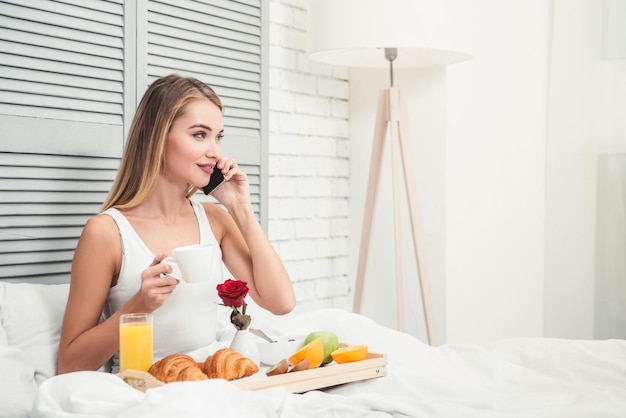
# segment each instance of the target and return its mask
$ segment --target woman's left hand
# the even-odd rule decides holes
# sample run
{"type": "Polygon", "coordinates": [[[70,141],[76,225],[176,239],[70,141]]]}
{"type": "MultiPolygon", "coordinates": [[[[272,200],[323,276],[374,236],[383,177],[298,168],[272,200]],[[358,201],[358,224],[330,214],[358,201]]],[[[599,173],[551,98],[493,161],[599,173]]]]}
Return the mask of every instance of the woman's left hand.
{"type": "Polygon", "coordinates": [[[250,204],[250,189],[247,175],[238,166],[236,160],[229,158],[220,158],[218,161],[214,170],[220,170],[224,176],[224,183],[212,192],[212,196],[216,198],[220,203],[227,207],[230,205],[250,204]]]}

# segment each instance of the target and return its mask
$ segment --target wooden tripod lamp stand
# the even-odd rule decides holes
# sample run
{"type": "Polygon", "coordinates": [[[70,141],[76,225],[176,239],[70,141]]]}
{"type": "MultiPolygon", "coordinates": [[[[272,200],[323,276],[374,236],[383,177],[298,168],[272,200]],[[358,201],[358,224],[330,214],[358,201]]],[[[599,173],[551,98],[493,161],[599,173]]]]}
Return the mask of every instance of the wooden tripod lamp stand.
{"type": "Polygon", "coordinates": [[[404,276],[402,258],[402,230],[400,221],[401,198],[400,181],[403,177],[410,222],[415,261],[417,269],[428,342],[433,345],[437,342],[434,323],[430,279],[420,218],[412,147],[408,121],[408,114],[405,100],[401,91],[393,86],[393,62],[397,57],[397,48],[385,48],[385,56],[390,64],[390,87],[379,92],[368,180],[356,278],[354,302],[353,308],[356,313],[361,311],[373,222],[386,139],[389,131],[391,151],[394,241],[398,330],[405,331],[404,276]]]}
{"type": "Polygon", "coordinates": [[[444,65],[469,59],[470,55],[459,51],[455,44],[459,39],[447,35],[454,22],[447,13],[450,3],[458,0],[369,0],[366,5],[360,0],[314,0],[309,3],[308,26],[309,58],[326,63],[351,67],[389,67],[391,86],[379,92],[375,125],[356,278],[353,311],[361,312],[371,236],[386,138],[389,130],[391,154],[396,293],[398,329],[404,331],[405,324],[404,281],[401,227],[402,192],[401,181],[403,181],[411,228],[411,234],[426,326],[428,343],[434,346],[437,342],[433,313],[433,307],[426,253],[420,219],[412,145],[409,132],[407,107],[401,91],[393,86],[393,71],[394,63],[399,67],[420,67],[444,65]]]}

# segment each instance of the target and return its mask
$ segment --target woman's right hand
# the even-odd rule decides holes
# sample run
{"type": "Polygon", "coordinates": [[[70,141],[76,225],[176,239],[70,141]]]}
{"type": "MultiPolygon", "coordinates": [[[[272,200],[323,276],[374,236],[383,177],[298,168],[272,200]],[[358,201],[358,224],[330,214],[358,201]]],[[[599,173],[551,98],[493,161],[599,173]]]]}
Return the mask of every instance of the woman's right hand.
{"type": "Polygon", "coordinates": [[[216,189],[212,192],[212,196],[216,199],[228,209],[233,205],[250,205],[250,190],[249,181],[246,173],[240,169],[236,161],[230,158],[221,157],[217,162],[214,170],[220,170],[224,176],[224,182],[216,189]]]}
{"type": "Polygon", "coordinates": [[[168,275],[172,270],[171,266],[165,263],[160,263],[168,254],[159,254],[154,259],[150,266],[141,273],[141,287],[138,293],[138,298],[139,308],[144,312],[152,312],[162,306],[163,304],[176,288],[179,282],[178,280],[168,275]]]}

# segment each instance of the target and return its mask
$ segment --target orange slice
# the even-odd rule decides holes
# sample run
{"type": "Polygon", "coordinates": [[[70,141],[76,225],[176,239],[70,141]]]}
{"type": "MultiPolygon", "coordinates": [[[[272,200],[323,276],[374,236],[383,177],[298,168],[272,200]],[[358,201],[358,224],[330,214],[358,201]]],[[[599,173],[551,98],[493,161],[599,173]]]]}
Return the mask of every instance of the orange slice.
{"type": "Polygon", "coordinates": [[[368,352],[368,345],[355,345],[354,346],[350,346],[339,349],[331,353],[331,355],[334,361],[340,364],[351,362],[364,360],[368,352]]]}
{"type": "Polygon", "coordinates": [[[324,358],[324,351],[323,344],[321,338],[316,338],[304,346],[299,350],[290,356],[287,360],[291,366],[295,366],[303,360],[303,359],[308,358],[310,363],[308,368],[311,369],[316,368],[320,366],[324,358]]]}

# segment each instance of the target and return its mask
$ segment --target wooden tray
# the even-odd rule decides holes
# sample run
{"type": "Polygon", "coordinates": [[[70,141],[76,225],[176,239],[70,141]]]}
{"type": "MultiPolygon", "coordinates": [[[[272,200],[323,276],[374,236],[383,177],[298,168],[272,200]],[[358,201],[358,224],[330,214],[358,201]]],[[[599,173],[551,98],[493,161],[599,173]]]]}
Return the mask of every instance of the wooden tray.
{"type": "MultiPolygon", "coordinates": [[[[264,374],[267,368],[263,368],[253,376],[233,381],[233,384],[243,389],[255,391],[271,388],[280,387],[292,393],[302,393],[312,390],[325,388],[342,384],[386,376],[387,355],[369,352],[365,360],[355,362],[340,364],[333,363],[319,368],[278,375],[269,377],[264,374]]],[[[124,381],[137,390],[145,391],[151,388],[161,386],[165,384],[148,373],[134,370],[127,370],[118,374],[124,381]]]]}
{"type": "Polygon", "coordinates": [[[241,388],[253,391],[277,387],[281,387],[292,393],[302,393],[311,390],[319,389],[346,383],[386,376],[387,357],[383,354],[369,353],[365,360],[343,364],[331,363],[325,366],[313,369],[267,377],[264,370],[250,377],[234,381],[233,383],[241,388]]]}
{"type": "Polygon", "coordinates": [[[165,383],[157,379],[149,373],[147,372],[135,370],[126,370],[117,374],[118,378],[119,377],[132,387],[143,392],[144,392],[148,389],[157,387],[165,385],[165,383]]]}

